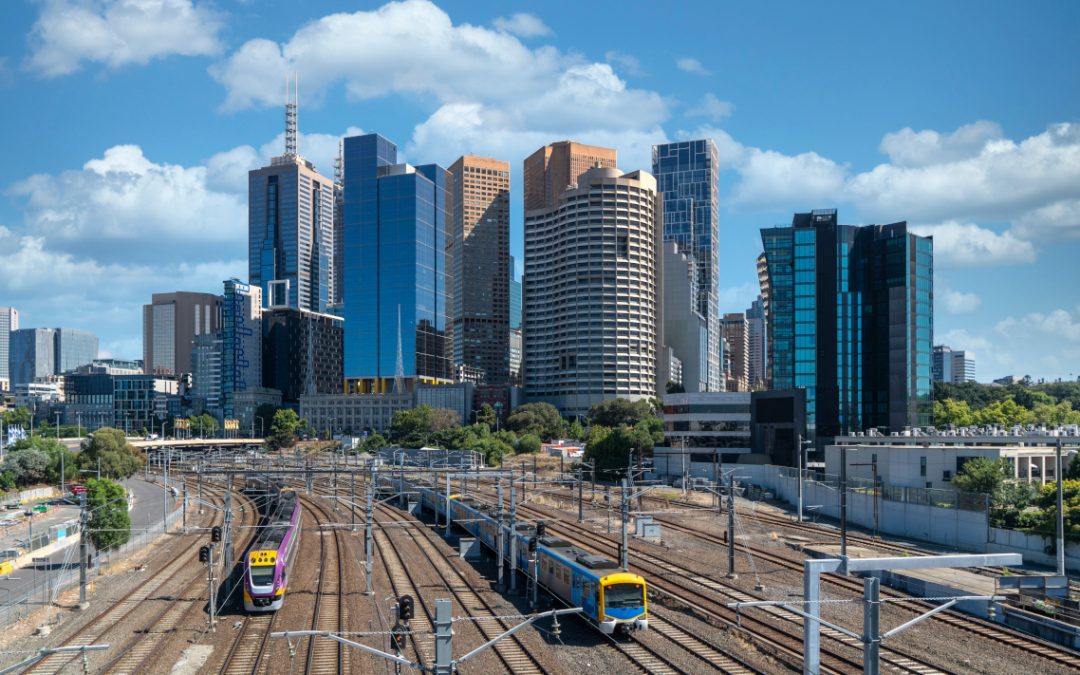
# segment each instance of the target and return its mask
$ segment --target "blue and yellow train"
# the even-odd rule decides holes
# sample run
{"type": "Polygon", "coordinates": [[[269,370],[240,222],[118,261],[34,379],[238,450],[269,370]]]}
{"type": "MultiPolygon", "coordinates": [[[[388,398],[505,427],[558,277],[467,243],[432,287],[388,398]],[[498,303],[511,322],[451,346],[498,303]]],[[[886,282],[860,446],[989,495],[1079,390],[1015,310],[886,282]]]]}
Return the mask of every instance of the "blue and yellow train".
{"type": "MultiPolygon", "coordinates": [[[[538,538],[536,527],[520,522],[512,534],[507,524],[504,555],[508,560],[511,553],[511,536],[516,537],[517,569],[532,571],[528,542],[537,536],[536,557],[539,562],[539,584],[568,605],[582,607],[586,618],[603,633],[624,635],[634,630],[646,630],[648,626],[647,586],[644,577],[624,570],[615,562],[596,554],[589,553],[557,537],[540,532],[538,538]]],[[[452,497],[449,502],[450,520],[474,536],[492,551],[498,551],[498,529],[497,514],[492,507],[468,497],[452,497]]],[[[410,489],[419,495],[422,508],[438,515],[440,520],[445,518],[446,496],[425,485],[413,485],[410,489]]]]}

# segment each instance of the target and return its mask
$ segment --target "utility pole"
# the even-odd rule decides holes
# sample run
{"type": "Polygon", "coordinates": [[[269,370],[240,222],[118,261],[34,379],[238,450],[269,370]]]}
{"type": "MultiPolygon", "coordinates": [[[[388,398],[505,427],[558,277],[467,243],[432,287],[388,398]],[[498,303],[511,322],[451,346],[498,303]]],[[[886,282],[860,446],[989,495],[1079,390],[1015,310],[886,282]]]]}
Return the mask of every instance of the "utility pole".
{"type": "Polygon", "coordinates": [[[373,497],[374,487],[377,476],[377,469],[372,470],[367,488],[367,495],[365,512],[365,595],[373,595],[373,583],[372,579],[373,571],[373,497]]]}
{"type": "Polygon", "coordinates": [[[87,510],[87,506],[86,491],[80,493],[80,578],[79,609],[85,608],[87,603],[86,596],[87,575],[88,557],[88,530],[89,514],[87,510]]]}
{"type": "Polygon", "coordinates": [[[201,462],[200,462],[197,469],[198,501],[199,506],[198,510],[198,514],[202,515],[203,511],[202,492],[202,478],[203,466],[201,462]]]}
{"type": "Polygon", "coordinates": [[[1063,463],[1062,454],[1063,450],[1060,436],[1056,443],[1055,473],[1057,493],[1056,543],[1057,574],[1063,577],[1066,573],[1065,562],[1064,522],[1063,505],[1063,463]]]}
{"type": "Polygon", "coordinates": [[[847,574],[847,478],[846,445],[841,445],[840,507],[841,533],[841,550],[840,555],[844,567],[843,572],[847,574]]]}
{"type": "Polygon", "coordinates": [[[209,550],[208,579],[209,595],[210,628],[212,632],[216,632],[216,620],[215,616],[216,612],[216,601],[214,587],[214,555],[213,557],[214,546],[210,545],[209,550]]]}
{"type": "Polygon", "coordinates": [[[186,532],[187,526],[187,520],[186,515],[188,499],[188,490],[186,482],[183,485],[183,491],[182,514],[182,527],[186,532]]]}
{"type": "Polygon", "coordinates": [[[804,521],[803,515],[804,495],[804,476],[802,434],[797,434],[797,447],[796,445],[798,478],[797,485],[797,519],[800,524],[804,521]]]}
{"type": "Polygon", "coordinates": [[[169,505],[168,469],[168,456],[164,454],[162,455],[163,461],[164,492],[163,507],[163,534],[168,532],[167,520],[169,505]]]}
{"type": "Polygon", "coordinates": [[[628,489],[628,481],[624,478],[622,482],[622,537],[620,553],[620,567],[624,570],[628,570],[628,532],[629,510],[629,501],[630,497],[628,489]]]}
{"type": "Polygon", "coordinates": [[[350,489],[351,493],[350,504],[351,531],[355,531],[356,517],[356,498],[355,494],[356,480],[356,474],[354,472],[350,474],[350,489]]]}
{"type": "MultiPolygon", "coordinates": [[[[504,583],[504,562],[505,540],[503,497],[503,483],[502,476],[500,476],[497,487],[498,510],[497,517],[498,534],[497,539],[498,550],[497,555],[497,563],[498,571],[497,586],[500,591],[505,588],[504,583]]],[[[511,473],[511,490],[513,490],[513,479],[511,473]]]]}
{"type": "Polygon", "coordinates": [[[728,569],[727,578],[732,579],[738,578],[735,572],[735,511],[734,488],[734,470],[729,472],[728,489],[728,522],[727,526],[728,542],[728,569]]]}
{"type": "Polygon", "coordinates": [[[510,489],[510,527],[509,525],[510,537],[509,545],[510,567],[510,589],[511,593],[516,593],[517,550],[516,523],[516,503],[515,486],[511,480],[510,489]]]}
{"type": "Polygon", "coordinates": [[[581,466],[579,467],[577,472],[578,502],[578,523],[583,523],[583,479],[581,466]]]}
{"type": "Polygon", "coordinates": [[[230,476],[225,498],[224,531],[224,552],[223,559],[225,582],[226,588],[225,590],[227,598],[231,593],[232,589],[232,577],[231,573],[232,557],[233,552],[232,543],[231,523],[232,517],[231,504],[232,480],[230,476]]]}
{"type": "Polygon", "coordinates": [[[880,630],[880,582],[877,577],[869,576],[864,579],[864,627],[863,631],[864,675],[880,675],[880,645],[881,641],[880,630]]]}
{"type": "Polygon", "coordinates": [[[436,599],[436,615],[435,619],[436,641],[434,675],[452,675],[454,667],[452,653],[452,607],[450,599],[436,599]]]}

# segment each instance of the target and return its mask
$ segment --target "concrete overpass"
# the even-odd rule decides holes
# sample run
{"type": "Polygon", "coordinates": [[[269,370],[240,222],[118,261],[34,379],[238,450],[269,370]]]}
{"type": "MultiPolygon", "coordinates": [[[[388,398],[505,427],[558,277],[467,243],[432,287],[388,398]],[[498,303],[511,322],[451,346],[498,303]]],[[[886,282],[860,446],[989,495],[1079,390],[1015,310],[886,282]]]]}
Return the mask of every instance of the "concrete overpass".
{"type": "Polygon", "coordinates": [[[236,448],[263,444],[266,439],[258,438],[209,438],[205,439],[159,440],[128,440],[133,447],[145,450],[154,450],[172,448],[177,449],[181,448],[189,449],[213,447],[218,448],[236,448]]]}

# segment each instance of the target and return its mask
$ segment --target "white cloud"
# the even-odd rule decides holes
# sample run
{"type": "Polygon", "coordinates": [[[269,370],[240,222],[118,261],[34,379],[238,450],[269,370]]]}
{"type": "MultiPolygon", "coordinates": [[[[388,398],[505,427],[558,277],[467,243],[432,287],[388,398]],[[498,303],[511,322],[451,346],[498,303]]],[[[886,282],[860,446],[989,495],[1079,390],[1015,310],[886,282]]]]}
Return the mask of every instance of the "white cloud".
{"type": "Polygon", "coordinates": [[[677,60],[676,65],[679,70],[689,73],[702,76],[707,76],[711,74],[698,59],[690,57],[684,57],[677,60]]]}
{"type": "Polygon", "coordinates": [[[247,229],[246,195],[223,191],[211,187],[207,167],[157,164],[145,157],[138,145],[119,145],[108,149],[102,157],[86,162],[81,170],[64,171],[57,175],[37,174],[16,183],[9,191],[10,195],[22,199],[28,234],[35,237],[46,237],[51,248],[106,260],[143,259],[151,257],[176,259],[190,255],[200,256],[207,245],[232,247],[234,254],[242,251],[247,229]]]}
{"type": "Polygon", "coordinates": [[[1068,199],[1046,205],[1024,214],[1017,219],[1014,224],[1015,231],[1021,236],[1052,241],[1058,241],[1063,238],[1070,239],[1080,238],[1080,199],[1068,199]]]}
{"type": "Polygon", "coordinates": [[[735,203],[746,206],[781,208],[789,205],[834,203],[843,190],[848,167],[839,164],[814,152],[807,152],[792,156],[773,151],[747,147],[737,168],[742,179],[733,189],[732,198],[735,203]]]}
{"type": "Polygon", "coordinates": [[[498,17],[493,22],[494,27],[501,31],[526,38],[550,35],[552,31],[543,21],[534,15],[526,13],[516,13],[510,17],[498,17]]]}
{"type": "Polygon", "coordinates": [[[607,51],[605,54],[605,61],[616,66],[627,74],[635,76],[640,76],[646,73],[639,59],[633,55],[615,51],[607,51]]]}
{"type": "Polygon", "coordinates": [[[971,124],[965,125],[950,133],[942,133],[932,130],[915,131],[908,127],[896,132],[886,134],[880,145],[880,150],[888,155],[893,165],[901,167],[919,167],[977,157],[990,141],[1000,139],[1002,134],[1001,126],[991,121],[980,120],[971,124]]]}
{"type": "MultiPolygon", "coordinates": [[[[847,195],[866,217],[873,219],[905,218],[924,222],[958,219],[1013,219],[1041,207],[1063,200],[1076,199],[1080,189],[1080,124],[1054,124],[1044,132],[1018,142],[1008,139],[990,139],[973,155],[975,143],[956,141],[957,135],[979,137],[978,133],[959,130],[948,136],[949,140],[910,145],[902,152],[896,139],[882,143],[890,146],[892,154],[903,158],[905,162],[936,162],[922,165],[883,164],[853,177],[847,187],[847,195]]],[[[983,138],[987,136],[986,123],[982,123],[983,138]]]]}
{"type": "Polygon", "coordinates": [[[988,351],[992,348],[992,344],[986,337],[975,335],[964,329],[954,329],[935,337],[935,343],[948,345],[955,350],[970,351],[988,351]]]}
{"type": "Polygon", "coordinates": [[[1034,262],[1036,255],[1033,245],[1029,242],[1018,238],[1010,231],[999,233],[972,223],[951,221],[935,225],[911,225],[911,231],[922,236],[933,236],[935,262],[944,266],[991,266],[1028,263],[1034,262]]]}
{"type": "Polygon", "coordinates": [[[700,103],[690,108],[686,111],[686,115],[692,117],[705,117],[710,119],[716,121],[729,117],[734,111],[734,106],[731,102],[719,100],[713,93],[706,93],[700,103]]]}
{"type": "Polygon", "coordinates": [[[979,295],[975,293],[967,293],[946,288],[938,291],[936,295],[936,299],[941,301],[942,305],[947,313],[952,314],[964,314],[973,312],[981,305],[981,299],[979,295]]]}
{"type": "Polygon", "coordinates": [[[451,162],[464,151],[517,159],[554,140],[571,137],[582,142],[616,147],[625,168],[648,168],[650,161],[649,145],[666,140],[661,125],[668,116],[668,103],[656,92],[629,88],[608,63],[595,63],[548,46],[529,50],[514,34],[466,24],[455,25],[442,9],[425,0],[405,0],[368,11],[325,16],[300,29],[282,44],[260,39],[250,40],[210,71],[226,89],[225,109],[234,110],[256,105],[280,105],[281,93],[278,86],[286,72],[298,71],[305,98],[319,100],[340,81],[352,100],[403,94],[436,104],[431,117],[417,125],[405,153],[419,161],[451,162]]]}
{"type": "Polygon", "coordinates": [[[44,237],[15,235],[9,228],[0,227],[0,268],[6,271],[0,278],[0,297],[18,307],[26,325],[64,324],[104,332],[104,345],[108,351],[121,357],[140,358],[142,341],[136,337],[119,340],[112,338],[105,327],[112,327],[112,334],[137,334],[141,325],[141,306],[149,301],[152,293],[173,290],[220,292],[223,279],[246,274],[247,262],[242,259],[210,259],[199,263],[179,262],[176,256],[165,255],[152,259],[144,257],[123,262],[106,263],[48,247],[44,237]],[[44,293],[40,290],[47,287],[57,292],[44,293]]]}
{"type": "Polygon", "coordinates": [[[198,4],[193,0],[46,0],[42,11],[29,36],[31,52],[28,66],[48,78],[77,72],[85,62],[99,62],[112,69],[132,64],[143,65],[154,59],[171,55],[212,55],[221,48],[217,37],[223,24],[217,13],[209,8],[206,2],[198,4]]]}

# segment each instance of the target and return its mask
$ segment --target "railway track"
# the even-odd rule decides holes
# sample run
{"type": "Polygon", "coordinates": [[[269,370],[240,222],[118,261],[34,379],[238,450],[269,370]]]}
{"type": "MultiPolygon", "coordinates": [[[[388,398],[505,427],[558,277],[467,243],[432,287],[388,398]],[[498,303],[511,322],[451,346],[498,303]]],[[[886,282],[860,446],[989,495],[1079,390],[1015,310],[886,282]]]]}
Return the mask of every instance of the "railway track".
{"type": "MultiPolygon", "coordinates": [[[[761,672],[733,655],[727,653],[717,647],[673,623],[661,619],[653,612],[649,622],[657,621],[654,640],[674,643],[677,649],[687,652],[695,659],[701,662],[696,670],[688,671],[647,643],[635,636],[627,640],[611,640],[612,645],[645,673],[698,673],[710,668],[733,673],[754,673],[761,672]]],[[[462,604],[467,607],[478,600],[458,571],[436,552],[433,556],[434,546],[424,546],[425,553],[444,579],[457,575],[461,583],[453,589],[462,604]]],[[[491,635],[485,630],[485,638],[490,639],[510,626],[500,621],[492,625],[491,635]]],[[[387,507],[381,507],[393,520],[402,521],[407,519],[397,511],[387,507]]],[[[528,672],[519,661],[510,663],[503,659],[513,673],[528,672]]],[[[431,540],[434,536],[425,530],[424,534],[413,538],[431,540]]],[[[478,624],[482,629],[485,621],[479,620],[478,624]]],[[[488,611],[495,611],[488,605],[488,611]]]]}
{"type": "MultiPolygon", "coordinates": [[[[947,611],[932,616],[930,620],[952,626],[963,631],[990,638],[1031,655],[1039,656],[1057,664],[1080,670],[1080,654],[1055,644],[980,618],[947,611]]],[[[737,542],[736,546],[757,558],[797,572],[803,572],[802,564],[766,550],[737,542]]],[[[726,546],[726,542],[715,536],[665,518],[662,522],[665,526],[714,544],[726,546]]],[[[861,580],[836,575],[823,575],[823,581],[859,595],[863,592],[861,580]]],[[[918,615],[935,607],[931,603],[914,601],[909,603],[892,603],[898,607],[918,615]]],[[[880,593],[886,598],[903,598],[907,595],[883,586],[880,593]]]]}
{"type": "MultiPolygon", "coordinates": [[[[134,587],[107,610],[62,642],[62,646],[82,646],[101,641],[108,636],[111,646],[109,659],[96,672],[136,673],[165,639],[171,635],[201,601],[196,589],[201,585],[198,579],[190,581],[184,578],[194,568],[203,566],[195,564],[196,552],[189,548],[176,557],[155,574],[134,587]],[[145,602],[164,599],[167,605],[158,612],[140,629],[129,635],[119,634],[113,640],[114,627],[122,624],[136,612],[145,610],[145,602]]],[[[43,659],[23,672],[30,673],[58,673],[80,658],[77,654],[54,654],[43,659]]],[[[216,502],[224,503],[223,490],[209,488],[210,497],[216,502]]]]}
{"type": "MultiPolygon", "coordinates": [[[[327,530],[317,529],[320,545],[320,558],[317,589],[315,595],[315,606],[310,630],[332,632],[344,630],[348,623],[343,569],[344,557],[342,549],[343,543],[336,529],[327,530]],[[327,538],[334,540],[331,544],[327,544],[327,538]]],[[[304,672],[309,674],[322,673],[343,673],[348,671],[348,652],[343,644],[329,639],[313,637],[309,638],[304,672]]],[[[303,503],[322,513],[326,522],[334,521],[328,511],[314,499],[306,498],[303,503]]],[[[299,556],[294,564],[299,564],[299,556]]]]}
{"type": "MultiPolygon", "coordinates": [[[[794,668],[802,664],[801,617],[777,608],[762,608],[762,612],[745,611],[738,614],[726,607],[726,603],[760,599],[744,594],[708,578],[658,558],[635,551],[634,555],[641,573],[650,579],[651,588],[694,610],[698,613],[734,630],[739,630],[767,652],[794,668]],[[754,614],[766,615],[760,618],[754,614]]],[[[560,536],[585,548],[609,555],[617,555],[617,544],[583,527],[561,520],[551,521],[551,514],[530,506],[518,505],[519,514],[530,513],[537,519],[546,519],[550,528],[560,529],[560,536]]],[[[861,646],[843,634],[823,628],[821,660],[823,670],[834,672],[858,672],[862,666],[861,660],[828,647],[830,641],[861,651],[861,646]]],[[[925,674],[940,672],[937,668],[913,655],[899,653],[894,649],[882,648],[882,663],[897,672],[925,674]]]]}
{"type": "Polygon", "coordinates": [[[255,675],[260,672],[277,612],[246,616],[239,632],[228,651],[224,662],[218,671],[222,675],[241,675],[246,674],[255,675]]]}

